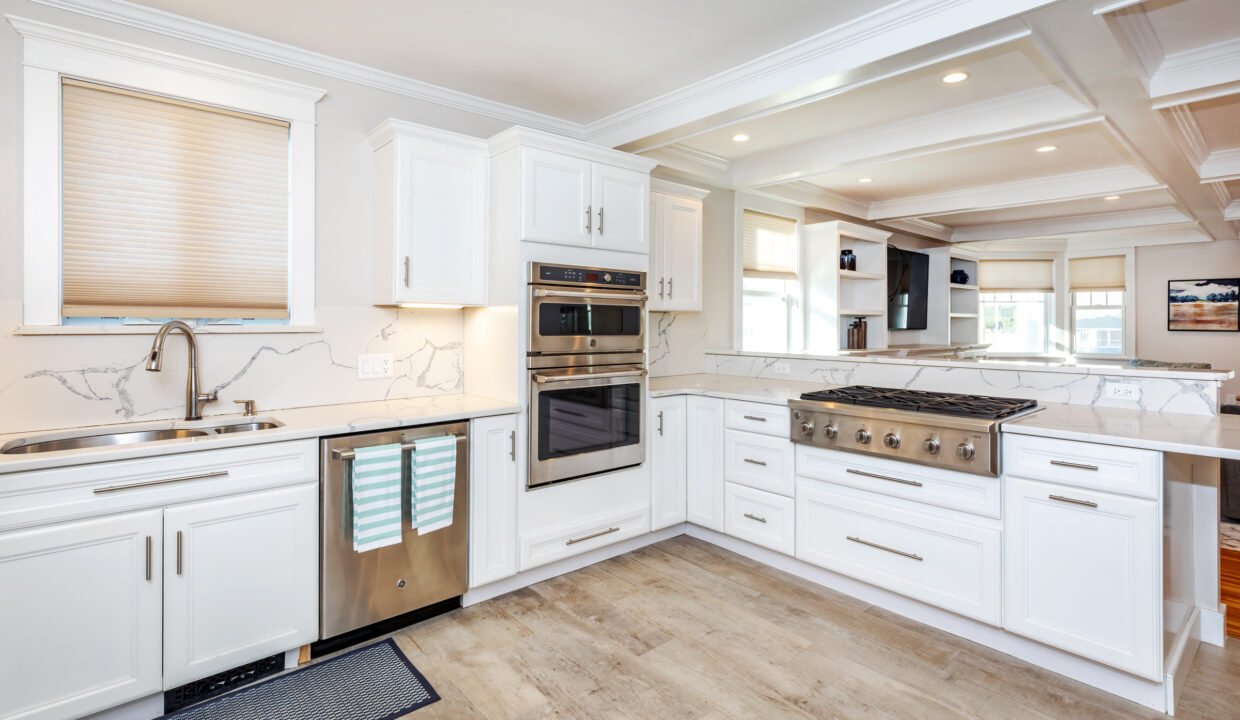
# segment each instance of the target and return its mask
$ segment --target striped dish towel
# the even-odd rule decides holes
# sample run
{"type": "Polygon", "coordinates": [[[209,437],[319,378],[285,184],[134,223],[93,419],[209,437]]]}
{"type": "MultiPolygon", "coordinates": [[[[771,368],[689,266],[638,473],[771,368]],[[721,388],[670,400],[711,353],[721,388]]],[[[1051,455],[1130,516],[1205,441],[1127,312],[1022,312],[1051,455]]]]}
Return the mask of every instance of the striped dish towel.
{"type": "Polygon", "coordinates": [[[363,552],[400,543],[402,539],[401,514],[402,447],[398,443],[356,449],[352,467],[353,544],[355,552],[363,552]]]}
{"type": "Polygon", "coordinates": [[[456,454],[457,438],[453,435],[418,439],[412,458],[413,487],[411,494],[411,507],[412,527],[417,529],[419,536],[452,525],[456,474],[456,454]]]}

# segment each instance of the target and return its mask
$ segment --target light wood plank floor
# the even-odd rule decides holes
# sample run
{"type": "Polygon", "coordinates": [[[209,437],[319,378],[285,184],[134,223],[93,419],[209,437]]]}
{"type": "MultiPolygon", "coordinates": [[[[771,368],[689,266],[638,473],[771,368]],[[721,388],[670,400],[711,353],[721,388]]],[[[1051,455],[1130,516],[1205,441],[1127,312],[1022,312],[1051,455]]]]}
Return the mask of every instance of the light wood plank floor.
{"type": "MultiPolygon", "coordinates": [[[[770,568],[698,540],[681,536],[426,622],[395,634],[397,642],[444,699],[407,717],[419,720],[442,718],[689,718],[716,720],[751,718],[876,718],[1009,720],[1159,718],[1163,715],[770,568]]],[[[1185,720],[1240,718],[1240,647],[1225,651],[1203,645],[1177,716],[1185,720]]]]}

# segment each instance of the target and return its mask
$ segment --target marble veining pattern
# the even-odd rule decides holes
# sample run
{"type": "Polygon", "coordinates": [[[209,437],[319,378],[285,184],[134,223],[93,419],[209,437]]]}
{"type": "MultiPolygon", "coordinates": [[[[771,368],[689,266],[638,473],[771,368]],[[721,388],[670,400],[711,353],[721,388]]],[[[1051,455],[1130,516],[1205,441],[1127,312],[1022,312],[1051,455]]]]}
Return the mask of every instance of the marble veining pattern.
{"type": "Polygon", "coordinates": [[[650,312],[649,317],[649,336],[648,365],[651,377],[702,373],[705,354],[707,329],[702,313],[650,312]]]}

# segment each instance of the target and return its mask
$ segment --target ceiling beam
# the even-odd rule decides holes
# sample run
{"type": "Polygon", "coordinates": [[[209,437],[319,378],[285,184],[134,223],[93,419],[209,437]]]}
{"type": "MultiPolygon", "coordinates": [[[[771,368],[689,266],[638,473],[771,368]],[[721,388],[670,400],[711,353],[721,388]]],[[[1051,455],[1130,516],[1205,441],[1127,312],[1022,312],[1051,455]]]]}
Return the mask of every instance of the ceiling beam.
{"type": "Polygon", "coordinates": [[[656,161],[661,165],[667,167],[718,187],[732,187],[729,161],[723,157],[682,145],[677,144],[662,147],[643,153],[642,156],[656,161]]]}
{"type": "Polygon", "coordinates": [[[1222,182],[1240,179],[1240,148],[1231,148],[1211,151],[1201,164],[1199,174],[1202,183],[1222,182]]]}
{"type": "Polygon", "coordinates": [[[1068,236],[1112,230],[1185,224],[1195,222],[1177,208],[1170,207],[1091,214],[956,228],[951,237],[952,242],[963,242],[1068,236]]]}
{"type": "Polygon", "coordinates": [[[1224,218],[1230,221],[1240,221],[1240,200],[1232,200],[1226,207],[1224,211],[1224,218]]]}
{"type": "Polygon", "coordinates": [[[1167,55],[1149,81],[1149,93],[1156,102],[1169,97],[1176,97],[1182,103],[1184,97],[1221,85],[1227,85],[1240,82],[1240,37],[1167,55]]]}

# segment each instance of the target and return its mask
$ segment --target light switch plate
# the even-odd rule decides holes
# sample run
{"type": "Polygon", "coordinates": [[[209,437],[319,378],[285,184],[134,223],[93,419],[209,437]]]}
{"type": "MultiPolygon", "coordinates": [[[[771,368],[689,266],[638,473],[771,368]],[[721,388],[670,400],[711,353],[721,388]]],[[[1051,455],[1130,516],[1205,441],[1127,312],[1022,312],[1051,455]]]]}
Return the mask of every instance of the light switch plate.
{"type": "Polygon", "coordinates": [[[391,353],[384,354],[362,354],[358,355],[357,370],[359,379],[374,379],[389,378],[393,376],[393,369],[394,359],[391,353]]]}
{"type": "Polygon", "coordinates": [[[1109,382],[1105,384],[1104,392],[1107,399],[1135,402],[1139,401],[1141,397],[1141,390],[1140,386],[1134,383],[1127,383],[1109,382]]]}

